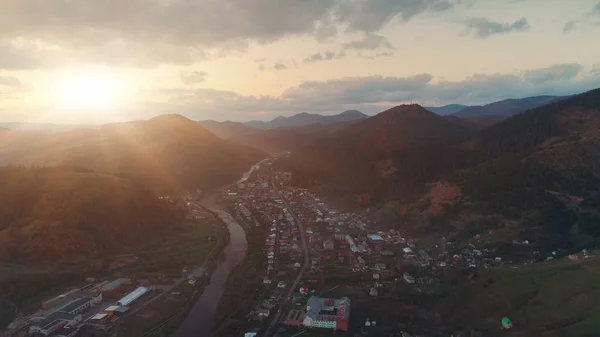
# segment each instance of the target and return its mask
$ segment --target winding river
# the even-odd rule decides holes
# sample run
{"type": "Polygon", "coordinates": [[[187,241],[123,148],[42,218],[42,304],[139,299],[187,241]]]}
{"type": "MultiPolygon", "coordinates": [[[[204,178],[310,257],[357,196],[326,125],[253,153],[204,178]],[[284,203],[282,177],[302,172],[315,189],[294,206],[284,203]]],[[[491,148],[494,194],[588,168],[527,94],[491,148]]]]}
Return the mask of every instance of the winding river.
{"type": "MultiPolygon", "coordinates": [[[[212,333],[214,317],[220,302],[221,297],[225,289],[226,281],[231,270],[241,263],[245,256],[247,248],[247,242],[244,230],[230,214],[220,209],[215,205],[215,201],[220,191],[214,191],[205,196],[201,201],[202,205],[214,212],[226,223],[230,236],[229,242],[222,252],[218,259],[218,265],[212,274],[208,285],[172,337],[189,337],[194,336],[211,337],[212,333]]],[[[259,168],[263,160],[250,168],[236,183],[243,182],[249,178],[253,171],[259,168]]]]}

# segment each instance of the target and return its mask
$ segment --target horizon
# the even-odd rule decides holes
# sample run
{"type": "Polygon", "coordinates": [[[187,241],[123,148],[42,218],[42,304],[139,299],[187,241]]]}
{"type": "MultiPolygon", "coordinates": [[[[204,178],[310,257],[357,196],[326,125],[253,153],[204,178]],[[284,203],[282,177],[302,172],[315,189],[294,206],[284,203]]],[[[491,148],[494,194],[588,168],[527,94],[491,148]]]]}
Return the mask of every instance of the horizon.
{"type": "Polygon", "coordinates": [[[370,115],[410,101],[429,107],[453,104],[480,105],[511,98],[545,95],[570,95],[591,90],[600,83],[600,47],[590,44],[600,30],[600,1],[584,0],[573,3],[556,0],[521,0],[502,2],[483,0],[429,0],[376,2],[372,0],[335,0],[298,2],[292,1],[264,1],[248,7],[233,0],[211,3],[198,0],[175,0],[168,3],[134,0],[119,8],[101,1],[64,2],[60,1],[9,0],[0,5],[0,118],[4,122],[30,122],[70,124],[96,124],[146,119],[163,114],[178,113],[194,120],[240,121],[267,120],[305,112],[327,115],[355,109],[370,115]],[[224,28],[212,14],[240,18],[224,28]]]}
{"type": "MultiPolygon", "coordinates": [[[[395,107],[406,105],[418,105],[426,109],[433,108],[441,108],[456,105],[467,108],[483,106],[509,100],[518,100],[535,97],[564,97],[575,96],[584,92],[561,96],[545,95],[540,95],[517,98],[513,97],[505,98],[497,101],[475,105],[467,105],[459,103],[453,103],[437,106],[427,106],[414,102],[404,102],[394,105],[389,106],[382,110],[370,114],[356,109],[349,109],[337,112],[321,113],[304,111],[285,115],[280,115],[263,119],[239,120],[195,119],[182,113],[173,112],[169,112],[153,115],[146,118],[120,120],[92,123],[70,123],[35,121],[30,122],[26,121],[0,121],[0,126],[9,124],[52,125],[60,126],[87,127],[100,126],[108,124],[141,121],[149,120],[156,117],[168,115],[179,115],[196,122],[202,122],[211,121],[221,123],[229,122],[236,123],[247,124],[253,122],[271,122],[282,117],[287,118],[303,114],[326,116],[332,116],[339,115],[348,111],[357,111],[370,117],[372,117],[380,113],[395,107]]],[[[598,88],[593,88],[589,90],[594,90],[598,88]]],[[[436,114],[440,115],[439,113],[432,111],[436,114]]]]}

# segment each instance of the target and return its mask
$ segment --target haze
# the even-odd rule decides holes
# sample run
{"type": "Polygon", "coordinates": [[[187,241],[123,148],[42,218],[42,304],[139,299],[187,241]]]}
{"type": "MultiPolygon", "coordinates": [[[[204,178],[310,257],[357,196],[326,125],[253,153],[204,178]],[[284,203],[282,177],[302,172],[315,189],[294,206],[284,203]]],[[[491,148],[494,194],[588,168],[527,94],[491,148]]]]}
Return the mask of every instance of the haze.
{"type": "Polygon", "coordinates": [[[235,120],[269,119],[304,111],[327,114],[356,109],[371,114],[410,100],[423,105],[480,104],[511,97],[523,97],[541,94],[568,95],[591,89],[600,84],[600,46],[594,43],[600,32],[600,3],[594,0],[523,0],[519,1],[461,0],[309,0],[232,0],[212,1],[190,0],[66,1],[58,0],[4,0],[0,5],[0,122],[99,123],[146,118],[165,113],[179,113],[194,119],[235,120]]]}

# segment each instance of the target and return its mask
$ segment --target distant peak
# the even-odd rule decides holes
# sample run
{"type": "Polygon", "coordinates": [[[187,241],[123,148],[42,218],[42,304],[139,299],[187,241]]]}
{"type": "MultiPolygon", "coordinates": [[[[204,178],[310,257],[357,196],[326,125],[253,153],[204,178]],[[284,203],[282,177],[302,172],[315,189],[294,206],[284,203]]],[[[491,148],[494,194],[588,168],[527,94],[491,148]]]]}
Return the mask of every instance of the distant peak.
{"type": "Polygon", "coordinates": [[[161,115],[151,118],[150,121],[158,121],[162,122],[169,121],[187,121],[192,122],[191,120],[184,116],[179,114],[163,114],[165,115],[161,115]]]}
{"type": "Polygon", "coordinates": [[[439,117],[438,115],[430,111],[418,104],[402,104],[389,109],[379,114],[380,115],[395,115],[408,117],[409,116],[415,117],[422,116],[434,116],[439,117]]]}
{"type": "Polygon", "coordinates": [[[283,116],[279,115],[281,116],[279,116],[275,118],[270,122],[273,122],[282,121],[287,119],[287,117],[283,116]]]}
{"type": "Polygon", "coordinates": [[[347,110],[343,112],[338,115],[345,116],[366,116],[365,114],[357,110],[347,110]]]}

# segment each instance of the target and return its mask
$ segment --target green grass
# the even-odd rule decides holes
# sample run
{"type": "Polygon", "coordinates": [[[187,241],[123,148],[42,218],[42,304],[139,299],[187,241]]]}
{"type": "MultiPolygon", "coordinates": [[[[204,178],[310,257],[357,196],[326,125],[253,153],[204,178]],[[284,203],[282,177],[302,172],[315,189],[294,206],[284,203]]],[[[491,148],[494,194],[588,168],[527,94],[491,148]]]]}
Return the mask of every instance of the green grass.
{"type": "Polygon", "coordinates": [[[487,317],[486,322],[493,325],[498,325],[500,313],[505,312],[507,316],[521,323],[517,330],[534,333],[543,328],[547,329],[550,335],[555,332],[561,331],[571,336],[580,336],[586,333],[600,330],[600,259],[594,258],[588,260],[575,262],[565,259],[513,268],[507,267],[493,270],[484,278],[491,277],[495,280],[495,285],[483,291],[487,297],[488,301],[497,301],[497,303],[486,303],[480,302],[480,309],[488,307],[495,315],[487,317]]]}
{"type": "Polygon", "coordinates": [[[213,249],[217,241],[223,239],[227,234],[226,230],[218,226],[214,229],[211,221],[203,221],[199,222],[189,222],[185,224],[181,230],[165,238],[159,239],[136,251],[135,255],[141,259],[141,263],[130,268],[128,268],[128,272],[140,277],[154,277],[163,276],[172,278],[181,277],[181,272],[183,267],[194,266],[199,266],[203,264],[208,255],[213,249]],[[209,241],[209,237],[212,237],[212,241],[209,241]]]}

